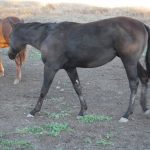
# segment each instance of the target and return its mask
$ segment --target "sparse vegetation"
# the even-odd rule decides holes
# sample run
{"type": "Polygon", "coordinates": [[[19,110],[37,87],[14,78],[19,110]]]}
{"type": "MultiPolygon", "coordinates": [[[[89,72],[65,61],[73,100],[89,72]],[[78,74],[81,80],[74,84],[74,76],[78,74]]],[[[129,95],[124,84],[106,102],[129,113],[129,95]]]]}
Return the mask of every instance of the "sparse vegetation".
{"type": "Polygon", "coordinates": [[[113,145],[112,139],[113,135],[112,133],[107,133],[107,134],[103,136],[99,139],[96,140],[94,137],[94,139],[91,137],[87,137],[82,141],[85,141],[83,142],[87,144],[91,144],[95,145],[93,144],[100,145],[104,146],[113,145]]]}
{"type": "Polygon", "coordinates": [[[12,140],[0,139],[0,149],[3,150],[17,150],[15,149],[22,150],[34,150],[34,148],[32,144],[28,142],[20,140],[12,140]]]}
{"type": "Polygon", "coordinates": [[[106,139],[101,139],[97,141],[96,144],[103,145],[104,146],[108,145],[112,145],[113,144],[110,140],[106,139]]]}
{"type": "Polygon", "coordinates": [[[60,119],[70,115],[69,113],[71,112],[68,111],[61,111],[57,113],[53,112],[55,113],[44,112],[44,116],[45,115],[51,119],[60,119]]]}
{"type": "Polygon", "coordinates": [[[26,134],[41,135],[45,135],[56,136],[61,135],[59,134],[63,131],[67,131],[71,129],[68,124],[54,123],[50,123],[52,124],[47,124],[39,126],[29,127],[27,127],[23,129],[20,129],[19,128],[18,133],[26,134]]]}
{"type": "Polygon", "coordinates": [[[100,116],[96,115],[87,115],[83,116],[79,116],[78,119],[78,120],[85,123],[92,123],[102,121],[108,121],[112,120],[112,117],[108,116],[100,115],[102,116],[98,115],[100,116]]]}
{"type": "Polygon", "coordinates": [[[92,144],[92,139],[90,137],[86,137],[84,140],[84,143],[88,144],[92,144]]]}
{"type": "Polygon", "coordinates": [[[53,97],[48,100],[55,102],[60,102],[64,100],[64,97],[53,97]]]}
{"type": "Polygon", "coordinates": [[[113,145],[113,141],[112,143],[111,139],[113,136],[113,134],[111,133],[106,133],[108,134],[104,135],[104,137],[99,140],[96,141],[96,144],[105,146],[109,145],[113,145]]]}
{"type": "MultiPolygon", "coordinates": [[[[11,61],[6,61],[6,77],[1,78],[1,122],[0,145],[0,150],[33,150],[40,147],[44,149],[53,146],[49,149],[59,150],[74,149],[72,150],[81,149],[86,149],[85,144],[88,149],[107,149],[107,145],[112,147],[110,149],[115,150],[119,147],[122,148],[131,149],[135,150],[139,145],[146,149],[150,149],[149,127],[148,125],[149,121],[140,117],[140,121],[138,123],[134,120],[131,124],[135,124],[135,128],[130,124],[127,129],[125,125],[121,125],[120,129],[116,120],[118,117],[112,109],[114,117],[113,122],[111,116],[91,115],[87,115],[83,117],[78,117],[78,121],[74,118],[79,108],[79,102],[76,102],[77,96],[75,97],[72,92],[68,93],[67,88],[64,88],[67,94],[60,92],[61,87],[65,87],[70,81],[63,76],[59,80],[63,80],[58,85],[60,89],[57,89],[47,97],[48,101],[44,103],[48,108],[52,108],[53,113],[48,112],[44,112],[43,115],[34,118],[23,118],[24,113],[28,111],[33,104],[32,97],[36,99],[37,97],[37,91],[39,91],[41,78],[42,78],[39,72],[41,72],[40,62],[41,56],[40,52],[30,47],[26,49],[30,50],[28,62],[23,67],[27,68],[24,72],[25,76],[21,84],[15,87],[11,85],[12,79],[15,69],[11,63],[15,63],[11,61]],[[107,133],[110,127],[118,133],[116,137],[113,137],[112,133],[107,133]],[[147,137],[145,141],[136,142],[139,140],[137,134],[147,137]],[[76,107],[68,107],[68,101],[71,101],[76,107]],[[46,124],[45,122],[51,121],[56,121],[60,123],[53,123],[46,124]],[[14,131],[15,126],[20,127],[20,130],[14,131]],[[36,74],[37,81],[31,82],[35,77],[36,74]],[[29,87],[35,89],[30,93],[29,87]],[[74,113],[71,115],[69,109],[73,110],[74,113]],[[26,98],[24,95],[32,95],[26,98]],[[14,109],[19,107],[19,111],[16,110],[14,109]],[[61,123],[64,119],[66,123],[61,123]],[[45,125],[40,125],[37,123],[42,123],[45,125]],[[73,129],[73,133],[68,131],[73,129]],[[128,147],[123,147],[126,145],[131,145],[128,147]],[[26,128],[21,127],[26,125],[26,128]],[[143,127],[143,120],[145,124],[143,127]],[[34,141],[34,145],[32,142],[29,141],[34,141]],[[138,131],[140,127],[141,131],[138,131]],[[135,140],[132,140],[133,136],[135,140]],[[148,132],[143,132],[143,130],[148,132]],[[128,141],[129,138],[132,139],[128,141]],[[2,132],[7,131],[9,132],[2,132]]],[[[150,24],[150,9],[138,8],[116,8],[112,9],[104,8],[73,4],[48,4],[44,7],[36,2],[32,2],[28,0],[27,2],[23,1],[15,2],[0,1],[0,18],[2,18],[13,15],[22,18],[26,22],[32,22],[36,21],[41,22],[56,22],[67,21],[80,22],[84,23],[117,16],[128,16],[142,21],[147,24],[150,24]]],[[[117,105],[124,104],[125,100],[120,102],[120,97],[115,98],[116,94],[113,90],[109,93],[107,90],[109,98],[114,96],[113,104],[107,101],[101,101],[109,105],[97,105],[97,101],[92,100],[93,106],[89,104],[91,98],[86,88],[92,88],[91,92],[96,93],[97,87],[93,86],[97,82],[101,81],[102,85],[107,84],[106,79],[104,83],[101,80],[108,78],[103,76],[103,78],[99,76],[101,72],[96,74],[96,71],[89,72],[88,77],[84,76],[87,72],[81,71],[81,81],[84,88],[83,91],[89,105],[90,109],[93,109],[98,106],[99,112],[105,109],[100,109],[106,106],[106,113],[109,113],[112,107],[111,104],[115,107],[117,105]],[[84,82],[89,80],[91,80],[90,85],[85,84],[84,82]]],[[[106,70],[112,71],[114,77],[116,72],[110,70],[117,64],[118,67],[114,69],[121,74],[118,69],[122,69],[122,67],[117,59],[117,62],[114,62],[107,67],[102,69],[105,75],[106,70]]],[[[4,60],[8,60],[7,54],[7,50],[3,50],[4,60]]],[[[121,92],[125,98],[127,97],[125,88],[123,88],[121,92]]],[[[117,86],[113,88],[119,88],[121,83],[117,80],[117,86]]],[[[113,78],[108,84],[113,84],[113,78]]],[[[56,77],[54,82],[58,81],[56,77]]],[[[124,80],[125,85],[127,84],[124,80]]],[[[49,92],[53,90],[52,88],[49,92]]]]}

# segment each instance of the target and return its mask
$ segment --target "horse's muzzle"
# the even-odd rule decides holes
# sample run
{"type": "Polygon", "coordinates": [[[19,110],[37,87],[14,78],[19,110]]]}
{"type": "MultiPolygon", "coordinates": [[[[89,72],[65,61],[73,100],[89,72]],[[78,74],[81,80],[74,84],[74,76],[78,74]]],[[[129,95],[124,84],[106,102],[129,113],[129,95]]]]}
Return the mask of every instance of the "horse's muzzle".
{"type": "Polygon", "coordinates": [[[12,52],[11,53],[9,50],[8,55],[11,60],[14,60],[16,58],[16,54],[12,52]]]}

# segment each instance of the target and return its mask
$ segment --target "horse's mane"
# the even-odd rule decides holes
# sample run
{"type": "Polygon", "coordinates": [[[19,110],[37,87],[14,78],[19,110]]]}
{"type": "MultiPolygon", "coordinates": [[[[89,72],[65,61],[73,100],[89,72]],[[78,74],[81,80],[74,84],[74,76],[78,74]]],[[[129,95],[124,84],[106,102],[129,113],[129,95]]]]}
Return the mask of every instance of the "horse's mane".
{"type": "Polygon", "coordinates": [[[46,23],[34,22],[30,23],[21,23],[17,25],[20,26],[24,28],[25,29],[35,29],[36,30],[40,28],[49,28],[49,29],[55,26],[57,24],[55,23],[49,23],[51,22],[46,23]]]}

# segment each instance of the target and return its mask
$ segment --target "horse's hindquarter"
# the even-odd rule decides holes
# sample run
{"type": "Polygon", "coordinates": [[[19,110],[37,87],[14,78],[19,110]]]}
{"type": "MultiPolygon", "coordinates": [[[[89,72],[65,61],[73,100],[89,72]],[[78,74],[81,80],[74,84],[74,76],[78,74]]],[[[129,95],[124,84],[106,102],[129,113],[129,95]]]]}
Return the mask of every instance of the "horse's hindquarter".
{"type": "Polygon", "coordinates": [[[12,28],[10,24],[9,19],[13,20],[14,23],[17,23],[22,22],[19,18],[15,17],[7,17],[1,20],[0,21],[0,48],[4,48],[9,47],[10,37],[10,33],[12,32],[12,28]]]}
{"type": "Polygon", "coordinates": [[[136,20],[129,18],[123,17],[121,17],[116,19],[117,25],[117,33],[115,41],[115,48],[119,56],[128,56],[126,57],[132,56],[138,59],[143,51],[147,44],[147,40],[148,36],[145,28],[143,23],[140,22],[136,20]],[[136,55],[137,57],[134,56],[136,55]]]}
{"type": "Polygon", "coordinates": [[[5,26],[4,25],[3,20],[0,20],[0,48],[3,48],[8,47],[8,41],[9,40],[5,39],[4,32],[3,30],[5,26]]]}

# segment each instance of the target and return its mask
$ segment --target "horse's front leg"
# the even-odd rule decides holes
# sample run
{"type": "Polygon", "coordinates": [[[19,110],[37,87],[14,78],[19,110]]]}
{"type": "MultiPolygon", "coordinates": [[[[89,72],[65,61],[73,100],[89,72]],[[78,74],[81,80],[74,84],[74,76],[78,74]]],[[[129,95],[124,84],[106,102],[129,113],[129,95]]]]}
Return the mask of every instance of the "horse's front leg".
{"type": "Polygon", "coordinates": [[[21,81],[22,75],[21,69],[22,65],[26,58],[27,53],[26,48],[22,50],[21,49],[21,53],[20,51],[16,57],[15,61],[16,65],[16,79],[14,80],[14,84],[17,84],[21,81]]]}
{"type": "Polygon", "coordinates": [[[40,111],[43,103],[43,101],[46,95],[47,94],[52,82],[55,75],[57,71],[57,70],[50,66],[45,65],[44,68],[44,79],[43,84],[41,90],[40,96],[35,107],[30,113],[27,117],[33,117],[36,113],[40,111]]]}
{"type": "Polygon", "coordinates": [[[21,63],[19,59],[17,59],[19,60],[15,59],[16,65],[16,80],[15,78],[14,83],[15,85],[19,83],[21,80],[22,75],[21,70],[21,63]]]}
{"type": "Polygon", "coordinates": [[[81,111],[80,109],[79,115],[82,116],[84,115],[85,110],[87,110],[87,105],[85,99],[83,97],[82,90],[79,79],[78,74],[76,68],[72,68],[70,69],[66,69],[68,75],[70,79],[77,94],[79,98],[81,106],[81,111]]]}
{"type": "Polygon", "coordinates": [[[0,77],[4,76],[4,68],[2,63],[2,59],[1,52],[0,53],[0,77]]]}

